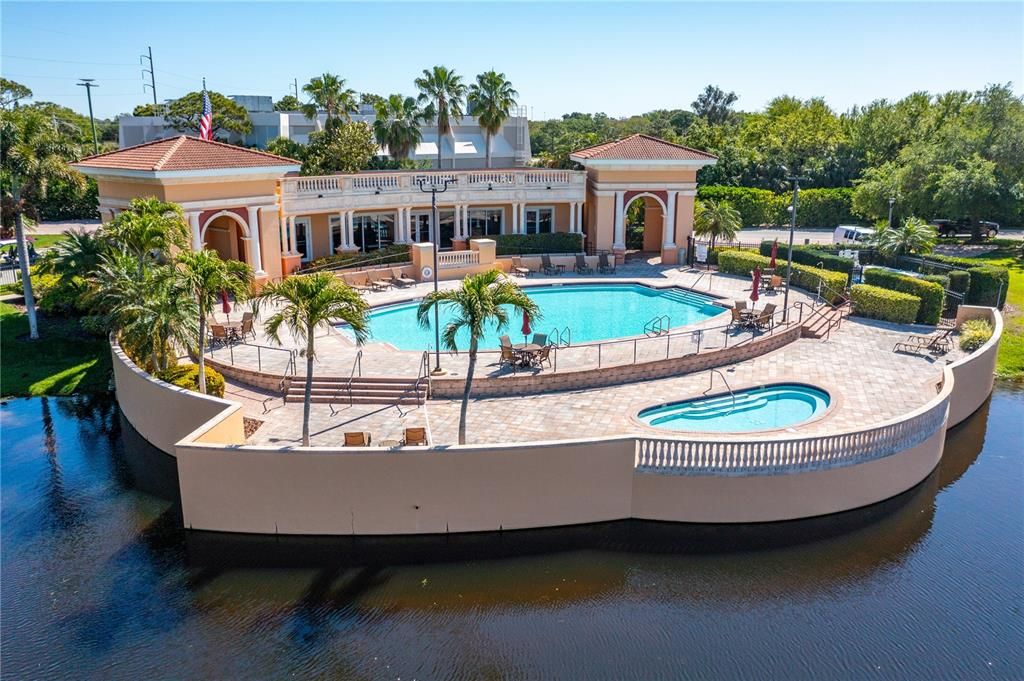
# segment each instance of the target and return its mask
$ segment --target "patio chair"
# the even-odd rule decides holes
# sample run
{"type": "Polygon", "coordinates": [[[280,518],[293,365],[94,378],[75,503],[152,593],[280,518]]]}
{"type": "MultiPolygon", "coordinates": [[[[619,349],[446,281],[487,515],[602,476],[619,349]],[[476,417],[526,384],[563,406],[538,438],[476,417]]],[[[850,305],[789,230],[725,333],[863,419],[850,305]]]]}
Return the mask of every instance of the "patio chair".
{"type": "Polygon", "coordinates": [[[227,344],[230,339],[229,335],[225,326],[214,323],[210,327],[211,340],[213,344],[227,344]]]}
{"type": "Polygon", "coordinates": [[[764,283],[764,287],[767,292],[773,292],[782,286],[782,277],[778,275],[772,275],[762,280],[764,283]]]}
{"type": "Polygon", "coordinates": [[[599,254],[598,269],[599,273],[606,273],[615,274],[616,268],[614,261],[609,261],[609,254],[603,251],[599,254]]]}
{"type": "Polygon", "coordinates": [[[511,271],[514,276],[527,277],[531,274],[531,270],[523,265],[521,259],[517,257],[513,259],[511,271]]]}
{"type": "Polygon", "coordinates": [[[592,274],[594,269],[587,264],[585,256],[582,254],[575,254],[575,262],[574,271],[579,274],[592,274]]]}
{"type": "Polygon", "coordinates": [[[542,270],[545,275],[556,275],[560,274],[560,269],[551,263],[550,255],[545,254],[541,256],[542,270]]]}
{"type": "Polygon", "coordinates": [[[757,316],[754,321],[755,326],[759,329],[770,328],[774,325],[774,319],[773,315],[777,307],[769,302],[757,316]]]}
{"type": "Polygon", "coordinates": [[[518,360],[514,349],[511,344],[507,345],[503,343],[500,348],[499,370],[500,369],[507,365],[515,369],[518,360]]]}
{"type": "Polygon", "coordinates": [[[746,300],[736,300],[733,309],[739,312],[746,312],[746,300]]]}
{"type": "Polygon", "coordinates": [[[532,344],[540,346],[546,346],[548,343],[548,335],[546,334],[535,333],[531,341],[532,344]]]}
{"type": "Polygon", "coordinates": [[[361,431],[359,432],[344,432],[344,447],[366,447],[370,446],[372,439],[370,433],[361,431]]]}
{"type": "Polygon", "coordinates": [[[546,361],[550,367],[551,365],[550,355],[552,347],[551,345],[544,345],[539,352],[533,354],[532,360],[538,368],[542,368],[542,364],[546,361]]]}
{"type": "Polygon", "coordinates": [[[731,316],[729,324],[727,329],[731,329],[735,325],[740,325],[744,322],[742,314],[743,312],[742,308],[734,307],[730,308],[731,316]]]}
{"type": "Polygon", "coordinates": [[[252,336],[253,340],[256,340],[256,335],[254,329],[254,321],[251,316],[247,319],[243,317],[240,330],[240,337],[243,339],[250,335],[252,336]]]}
{"type": "Polygon", "coordinates": [[[392,268],[391,271],[394,285],[403,288],[415,285],[417,283],[416,280],[408,276],[404,271],[399,268],[392,268]]]}
{"type": "Polygon", "coordinates": [[[425,446],[429,445],[425,427],[407,427],[405,430],[404,438],[402,442],[403,446],[425,446]]]}
{"type": "Polygon", "coordinates": [[[922,351],[926,351],[938,354],[943,354],[949,351],[951,343],[951,337],[955,330],[953,327],[933,334],[927,335],[909,334],[907,339],[896,343],[893,348],[893,352],[899,351],[917,353],[922,351]]]}

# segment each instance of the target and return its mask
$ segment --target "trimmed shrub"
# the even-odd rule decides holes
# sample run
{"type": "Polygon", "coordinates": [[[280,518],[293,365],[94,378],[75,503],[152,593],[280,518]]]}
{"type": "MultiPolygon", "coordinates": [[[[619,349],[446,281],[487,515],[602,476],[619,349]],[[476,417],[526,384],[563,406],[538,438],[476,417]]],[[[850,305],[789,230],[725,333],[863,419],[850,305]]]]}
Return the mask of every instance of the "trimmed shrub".
{"type": "MultiPolygon", "coordinates": [[[[696,197],[701,200],[728,201],[740,214],[743,226],[780,225],[789,224],[789,215],[787,208],[792,200],[789,191],[777,194],[765,189],[715,185],[699,185],[696,197]]],[[[814,188],[801,190],[798,207],[797,227],[833,227],[839,224],[853,222],[852,209],[852,188],[814,188]]]]}
{"type": "MultiPolygon", "coordinates": [[[[795,263],[815,267],[819,262],[826,269],[851,275],[853,270],[853,260],[840,257],[833,253],[804,245],[799,246],[793,245],[793,259],[795,263]]],[[[760,254],[770,258],[773,240],[762,240],[759,249],[760,254]]],[[[784,246],[780,243],[777,258],[788,253],[788,245],[784,246]]]]}
{"type": "Polygon", "coordinates": [[[922,299],[912,295],[866,284],[858,284],[851,287],[851,297],[853,305],[853,313],[859,316],[899,323],[911,323],[915,321],[922,299]]]}
{"type": "Polygon", "coordinates": [[[51,315],[61,314],[66,315],[82,310],[82,298],[86,288],[83,280],[77,277],[64,281],[59,275],[51,274],[32,274],[32,282],[38,307],[44,312],[51,315]]]}
{"type": "Polygon", "coordinates": [[[965,294],[968,292],[970,283],[970,272],[963,270],[950,270],[947,274],[949,283],[947,288],[951,291],[965,294]]]}
{"type": "Polygon", "coordinates": [[[551,233],[529,234],[505,234],[488,237],[494,239],[496,243],[496,252],[497,256],[508,255],[521,255],[559,253],[583,253],[583,235],[576,233],[553,232],[551,233]]]}
{"type": "Polygon", "coordinates": [[[349,252],[339,253],[315,259],[302,269],[303,271],[329,265],[340,267],[357,266],[364,263],[375,264],[403,263],[410,261],[410,246],[406,244],[393,244],[384,248],[365,252],[349,252]]]}
{"type": "Polygon", "coordinates": [[[779,213],[785,213],[786,199],[779,196],[768,190],[748,187],[718,186],[710,186],[698,185],[697,198],[701,200],[726,201],[739,212],[744,227],[778,224],[779,213]]]}
{"type": "MultiPolygon", "coordinates": [[[[798,226],[817,227],[835,227],[840,224],[848,224],[855,221],[852,212],[852,188],[811,188],[801,190],[799,194],[797,216],[798,226]]],[[[788,214],[785,210],[785,206],[789,204],[790,199],[783,194],[783,223],[787,218],[788,214]]]]}
{"type": "Polygon", "coordinates": [[[949,289],[950,279],[948,275],[936,274],[928,274],[921,277],[922,280],[939,284],[945,289],[949,289]]]}
{"type": "Polygon", "coordinates": [[[976,350],[986,343],[991,337],[994,332],[993,327],[985,320],[977,319],[967,321],[963,323],[960,329],[959,344],[961,349],[967,352],[972,352],[976,350]]]}
{"type": "Polygon", "coordinates": [[[920,299],[920,304],[917,314],[916,322],[925,324],[937,325],[942,313],[944,302],[944,289],[940,284],[875,268],[864,270],[864,282],[870,285],[909,294],[920,299]]]}
{"type": "MultiPolygon", "coordinates": [[[[817,293],[819,281],[836,293],[840,293],[845,290],[848,279],[846,274],[794,264],[791,277],[791,284],[795,287],[817,293]]],[[[750,276],[751,271],[758,266],[765,270],[770,262],[769,258],[750,251],[730,250],[724,250],[718,254],[718,261],[719,271],[723,273],[750,276]]],[[[787,265],[787,261],[777,258],[777,272],[783,274],[787,265]]]]}
{"type": "MultiPolygon", "coordinates": [[[[161,380],[192,391],[199,392],[198,375],[198,364],[186,363],[157,372],[156,377],[161,380]]],[[[225,383],[223,376],[215,370],[207,366],[205,369],[207,394],[218,397],[224,397],[225,383]]]]}
{"type": "Polygon", "coordinates": [[[1002,308],[1006,298],[1009,281],[1009,273],[1007,268],[990,265],[982,265],[969,268],[970,279],[967,300],[968,304],[1002,308]]]}
{"type": "Polygon", "coordinates": [[[108,327],[106,318],[101,315],[87,315],[79,318],[79,324],[83,331],[90,335],[98,337],[106,337],[110,330],[108,327]]]}

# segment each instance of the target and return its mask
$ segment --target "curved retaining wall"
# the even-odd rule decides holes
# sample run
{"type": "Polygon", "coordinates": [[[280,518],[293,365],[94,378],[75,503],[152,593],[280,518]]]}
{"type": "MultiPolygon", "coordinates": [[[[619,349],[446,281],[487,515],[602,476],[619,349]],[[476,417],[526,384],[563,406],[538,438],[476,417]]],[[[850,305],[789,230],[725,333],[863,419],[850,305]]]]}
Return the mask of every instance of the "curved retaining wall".
{"type": "Polygon", "coordinates": [[[967,409],[978,400],[975,384],[959,396],[956,370],[968,383],[986,370],[990,349],[998,344],[999,325],[993,342],[956,365],[945,366],[942,383],[933,399],[912,413],[865,429],[820,436],[736,439],[718,441],[624,437],[611,439],[398,449],[273,448],[245,446],[239,405],[191,393],[150,378],[115,347],[115,375],[122,409],[133,426],[164,451],[176,431],[185,435],[171,448],[177,458],[183,516],[186,528],[251,533],[366,535],[465,532],[557,526],[633,518],[694,522],[750,522],[784,520],[838,512],[881,501],[909,489],[926,477],[941,458],[946,427],[955,409],[967,409]]]}
{"type": "Polygon", "coordinates": [[[993,328],[993,336],[978,350],[950,365],[953,373],[956,387],[950,406],[949,427],[957,425],[971,415],[987,400],[993,389],[999,344],[1003,330],[1003,317],[995,308],[975,306],[960,306],[957,313],[956,324],[958,328],[966,321],[973,319],[982,319],[989,322],[993,328]]]}

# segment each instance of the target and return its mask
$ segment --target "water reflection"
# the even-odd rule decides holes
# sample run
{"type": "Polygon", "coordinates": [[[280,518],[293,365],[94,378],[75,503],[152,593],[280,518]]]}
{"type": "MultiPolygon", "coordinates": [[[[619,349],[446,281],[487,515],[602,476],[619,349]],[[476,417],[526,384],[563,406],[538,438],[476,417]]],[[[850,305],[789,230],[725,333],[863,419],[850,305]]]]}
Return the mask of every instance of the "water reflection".
{"type": "Polygon", "coordinates": [[[1021,558],[1019,424],[1024,393],[1003,392],[948,436],[946,453],[938,469],[916,488],[883,503],[837,515],[794,522],[724,527],[631,521],[560,529],[439,537],[371,538],[264,537],[183,531],[174,461],[143,442],[106,398],[18,400],[2,406],[3,677],[132,678],[165,676],[275,678],[286,676],[466,678],[495,677],[741,677],[755,667],[766,675],[822,678],[811,662],[827,664],[830,678],[864,678],[869,662],[893,675],[997,677],[1022,662],[1013,642],[1024,638],[1020,614],[1011,607],[1022,595],[1021,558]]]}

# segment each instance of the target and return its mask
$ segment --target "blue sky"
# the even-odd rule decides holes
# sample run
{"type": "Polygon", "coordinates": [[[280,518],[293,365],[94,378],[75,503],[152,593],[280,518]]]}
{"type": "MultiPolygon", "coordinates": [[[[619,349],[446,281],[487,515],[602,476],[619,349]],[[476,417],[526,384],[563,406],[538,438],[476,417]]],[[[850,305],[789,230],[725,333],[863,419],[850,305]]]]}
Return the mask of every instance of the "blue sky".
{"type": "Polygon", "coordinates": [[[469,77],[492,67],[506,73],[535,119],[574,111],[601,112],[619,116],[661,108],[685,108],[708,82],[739,93],[739,108],[759,109],[774,95],[822,96],[838,111],[879,98],[898,98],[916,90],[979,89],[988,83],[1013,81],[1016,92],[1024,92],[1024,3],[699,3],[346,4],[342,3],[1,3],[2,75],[30,86],[39,98],[86,111],[84,88],[74,85],[80,76],[98,79],[93,101],[97,116],[111,116],[152,99],[143,89],[138,56],[153,46],[158,95],[162,101],[199,88],[204,75],[210,88],[229,94],[286,95],[295,77],[300,85],[324,70],[341,74],[356,91],[413,93],[412,81],[422,69],[443,62],[469,77]]]}

